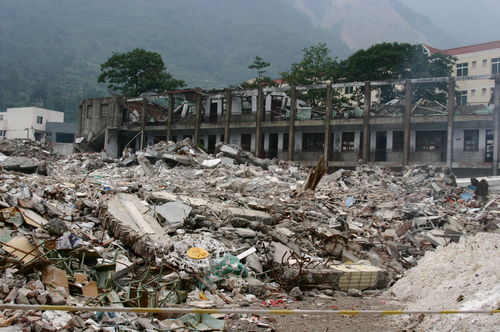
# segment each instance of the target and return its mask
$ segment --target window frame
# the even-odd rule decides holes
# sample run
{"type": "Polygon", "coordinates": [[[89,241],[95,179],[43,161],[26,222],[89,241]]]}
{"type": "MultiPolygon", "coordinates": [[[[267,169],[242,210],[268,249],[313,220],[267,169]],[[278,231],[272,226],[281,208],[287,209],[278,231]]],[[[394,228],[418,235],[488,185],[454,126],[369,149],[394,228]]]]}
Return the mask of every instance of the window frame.
{"type": "Polygon", "coordinates": [[[500,57],[498,58],[492,58],[491,61],[491,72],[493,75],[498,74],[500,74],[500,57]]]}
{"type": "Polygon", "coordinates": [[[464,134],[463,149],[465,151],[479,151],[479,132],[478,128],[473,130],[464,130],[464,134]],[[471,135],[468,137],[466,136],[471,135]]]}
{"type": "Polygon", "coordinates": [[[37,114],[36,123],[39,124],[43,124],[43,116],[38,116],[37,114]]]}
{"type": "Polygon", "coordinates": [[[424,130],[415,132],[416,142],[415,151],[443,151],[444,143],[442,137],[442,131],[436,130],[435,131],[429,130],[424,130]]]}
{"type": "Polygon", "coordinates": [[[468,76],[468,62],[463,62],[465,63],[460,63],[456,65],[456,76],[459,77],[464,76],[468,76]]]}
{"type": "Polygon", "coordinates": [[[302,152],[319,152],[323,151],[324,141],[324,133],[320,132],[306,132],[302,133],[302,152]]]}
{"type": "Polygon", "coordinates": [[[460,90],[456,92],[457,106],[467,106],[468,102],[468,94],[467,90],[460,90]]]}
{"type": "Polygon", "coordinates": [[[355,132],[342,132],[341,139],[341,152],[351,152],[355,151],[355,132]]]}

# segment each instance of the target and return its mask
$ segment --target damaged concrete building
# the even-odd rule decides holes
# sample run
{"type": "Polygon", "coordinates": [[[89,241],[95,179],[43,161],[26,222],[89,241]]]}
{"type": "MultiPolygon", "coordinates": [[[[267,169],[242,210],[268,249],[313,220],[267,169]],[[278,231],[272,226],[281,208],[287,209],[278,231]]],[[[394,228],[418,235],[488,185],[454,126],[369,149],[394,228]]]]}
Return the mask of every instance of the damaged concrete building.
{"type": "Polygon", "coordinates": [[[260,157],[297,161],[312,165],[322,153],[326,153],[329,167],[354,167],[359,160],[395,168],[418,163],[447,164],[457,171],[473,171],[478,175],[497,174],[500,101],[500,75],[469,76],[329,84],[304,87],[273,87],[250,89],[227,89],[213,90],[191,89],[168,91],[162,94],[132,99],[116,97],[83,100],[80,105],[80,121],[78,131],[77,148],[81,151],[105,151],[110,157],[118,157],[126,147],[138,149],[162,140],[180,141],[188,137],[211,153],[217,143],[222,142],[238,145],[260,157]],[[458,81],[488,80],[495,83],[494,96],[489,102],[480,104],[462,103],[455,92],[458,81]],[[418,99],[415,92],[421,85],[444,85],[444,101],[418,99]],[[401,92],[400,97],[381,104],[373,96],[373,92],[391,86],[401,92]],[[310,107],[300,98],[313,90],[323,91],[325,97],[318,107],[310,107]],[[346,90],[357,93],[357,102],[337,103],[334,98],[346,90]]]}

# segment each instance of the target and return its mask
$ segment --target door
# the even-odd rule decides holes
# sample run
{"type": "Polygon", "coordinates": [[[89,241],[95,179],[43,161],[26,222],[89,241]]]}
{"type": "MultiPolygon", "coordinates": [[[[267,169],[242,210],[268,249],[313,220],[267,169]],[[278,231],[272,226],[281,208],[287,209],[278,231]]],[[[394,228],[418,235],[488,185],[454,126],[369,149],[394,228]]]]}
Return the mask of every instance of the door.
{"type": "Polygon", "coordinates": [[[216,102],[212,102],[210,108],[209,119],[209,123],[217,123],[217,117],[218,103],[216,102]]]}
{"type": "Polygon", "coordinates": [[[251,149],[251,134],[241,134],[241,148],[246,151],[250,151],[251,149]]]}
{"type": "Polygon", "coordinates": [[[387,132],[383,131],[384,132],[376,132],[375,161],[386,161],[387,159],[386,154],[387,156],[387,149],[386,151],[387,143],[387,132]]]}
{"type": "Polygon", "coordinates": [[[216,139],[216,135],[208,135],[208,140],[207,151],[209,154],[213,154],[215,151],[216,139]]]}
{"type": "Polygon", "coordinates": [[[279,157],[278,156],[278,133],[270,133],[269,136],[269,143],[268,156],[270,159],[279,157]]]}

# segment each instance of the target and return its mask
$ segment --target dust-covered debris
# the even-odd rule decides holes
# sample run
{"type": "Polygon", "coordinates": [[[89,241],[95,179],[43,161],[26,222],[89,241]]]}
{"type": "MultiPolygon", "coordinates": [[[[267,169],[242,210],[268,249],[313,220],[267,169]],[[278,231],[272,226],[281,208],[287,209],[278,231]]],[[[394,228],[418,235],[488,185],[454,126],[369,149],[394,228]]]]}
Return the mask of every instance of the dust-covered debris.
{"type": "MultiPolygon", "coordinates": [[[[409,167],[397,172],[376,166],[360,165],[352,170],[338,170],[322,177],[288,162],[259,159],[235,146],[220,143],[213,157],[186,140],[178,143],[162,142],[135,153],[127,150],[119,161],[98,153],[81,153],[61,158],[42,152],[45,172],[23,172],[4,169],[0,171],[1,277],[0,299],[6,303],[135,306],[164,307],[178,305],[206,307],[239,306],[265,302],[268,306],[278,306],[312,296],[330,296],[336,292],[353,296],[363,296],[371,289],[380,289],[392,285],[427,252],[457,241],[466,234],[498,230],[498,202],[493,194],[486,199],[464,198],[469,189],[456,187],[454,174],[446,167],[421,166],[409,167]]],[[[71,329],[78,325],[93,331],[113,325],[123,329],[198,328],[220,328],[224,317],[191,315],[166,317],[159,315],[152,320],[133,320],[137,315],[126,313],[73,313],[57,315],[36,312],[34,316],[18,317],[16,312],[7,312],[3,315],[10,324],[37,325],[39,329],[49,329],[49,320],[71,329]]]]}

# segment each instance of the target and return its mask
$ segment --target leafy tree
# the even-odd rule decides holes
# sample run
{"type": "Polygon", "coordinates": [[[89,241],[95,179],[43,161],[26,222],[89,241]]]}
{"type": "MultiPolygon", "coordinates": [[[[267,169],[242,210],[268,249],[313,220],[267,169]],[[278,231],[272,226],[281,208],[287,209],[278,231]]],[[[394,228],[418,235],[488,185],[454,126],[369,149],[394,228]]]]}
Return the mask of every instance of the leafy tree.
{"type": "Polygon", "coordinates": [[[101,64],[101,73],[98,78],[98,82],[103,83],[108,83],[108,87],[127,96],[134,97],[146,92],[159,92],[184,86],[184,82],[181,80],[174,79],[170,73],[166,72],[166,67],[160,54],[147,51],[141,48],[137,48],[127,53],[114,53],[105,63],[101,64]]]}
{"type": "Polygon", "coordinates": [[[265,71],[264,68],[269,67],[271,64],[267,62],[263,61],[262,57],[256,56],[252,64],[248,66],[249,69],[253,69],[257,70],[258,76],[256,77],[261,78],[263,78],[263,74],[266,73],[266,69],[265,71]]]}
{"type": "MultiPolygon", "coordinates": [[[[356,52],[340,64],[340,71],[342,74],[342,80],[347,81],[359,81],[393,79],[406,79],[426,77],[432,77],[449,76],[451,75],[454,58],[446,55],[436,54],[429,56],[425,53],[423,47],[418,44],[414,45],[406,43],[381,43],[373,46],[366,50],[360,50],[356,52]]],[[[414,90],[413,98],[440,99],[442,102],[447,88],[447,83],[427,83],[415,85],[414,90]]],[[[381,101],[385,102],[394,98],[401,97],[403,92],[393,86],[382,86],[380,89],[381,101]]]]}
{"type": "MultiPolygon", "coordinates": [[[[292,86],[324,84],[328,82],[336,82],[338,75],[338,61],[330,56],[330,50],[324,42],[319,44],[303,49],[303,58],[301,62],[292,64],[290,71],[281,73],[282,78],[292,86]]],[[[299,98],[308,103],[313,107],[318,107],[324,105],[326,94],[326,89],[312,90],[305,93],[300,93],[299,98]]]]}

